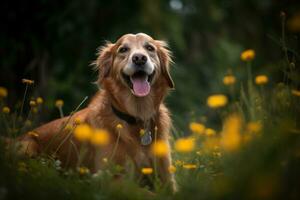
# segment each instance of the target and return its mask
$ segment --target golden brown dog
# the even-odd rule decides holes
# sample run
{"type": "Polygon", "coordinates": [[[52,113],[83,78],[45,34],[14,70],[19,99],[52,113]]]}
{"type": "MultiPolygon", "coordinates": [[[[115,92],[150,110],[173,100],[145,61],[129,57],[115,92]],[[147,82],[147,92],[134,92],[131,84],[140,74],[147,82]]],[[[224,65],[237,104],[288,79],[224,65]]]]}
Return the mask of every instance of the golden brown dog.
{"type": "Polygon", "coordinates": [[[108,43],[99,50],[98,58],[94,63],[96,67],[100,72],[98,82],[102,88],[94,97],[86,108],[75,113],[74,115],[53,121],[33,130],[39,135],[26,134],[20,138],[21,144],[26,146],[26,150],[28,154],[33,155],[40,153],[55,154],[65,167],[74,167],[78,161],[78,150],[81,144],[74,137],[67,134],[62,128],[66,123],[73,124],[75,119],[79,117],[82,122],[89,124],[92,128],[106,129],[110,134],[110,144],[100,149],[89,145],[88,152],[84,158],[82,165],[86,166],[93,172],[103,169],[105,165],[103,158],[109,158],[116,144],[118,133],[120,131],[120,137],[118,143],[112,162],[121,166],[126,170],[125,162],[130,159],[134,164],[136,173],[141,173],[141,168],[146,167],[153,167],[155,161],[157,164],[157,172],[162,182],[168,184],[175,190],[175,184],[174,179],[168,169],[171,164],[171,159],[170,152],[165,156],[157,158],[151,153],[151,146],[154,142],[154,133],[157,133],[156,140],[162,140],[169,146],[168,138],[170,130],[171,122],[168,110],[163,103],[163,101],[169,89],[175,87],[169,73],[170,53],[167,49],[165,42],[153,39],[149,36],[140,32],[139,34],[127,34],[123,36],[115,43],[108,43]],[[145,137],[140,136],[140,129],[145,129],[145,137]],[[123,128],[119,130],[116,128],[119,123],[123,128]]]}

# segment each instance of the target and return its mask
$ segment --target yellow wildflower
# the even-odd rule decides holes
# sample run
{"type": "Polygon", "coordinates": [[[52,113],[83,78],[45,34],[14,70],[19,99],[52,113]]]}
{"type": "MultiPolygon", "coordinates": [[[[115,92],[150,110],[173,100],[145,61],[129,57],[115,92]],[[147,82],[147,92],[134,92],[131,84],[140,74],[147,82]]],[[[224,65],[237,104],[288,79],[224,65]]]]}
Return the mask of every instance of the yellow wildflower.
{"type": "Polygon", "coordinates": [[[90,126],[87,124],[82,124],[78,125],[75,129],[74,132],[75,139],[76,138],[80,141],[85,141],[91,138],[92,134],[92,130],[90,126]]]}
{"type": "Polygon", "coordinates": [[[223,81],[224,85],[233,85],[236,81],[236,80],[235,76],[231,75],[226,75],[228,76],[224,76],[223,81]]]}
{"type": "Polygon", "coordinates": [[[22,79],[22,83],[30,85],[34,84],[34,80],[26,79],[22,79]]]}
{"type": "Polygon", "coordinates": [[[78,170],[79,174],[82,175],[88,174],[90,171],[88,168],[84,167],[80,167],[78,170]]]}
{"type": "Polygon", "coordinates": [[[249,122],[247,125],[247,131],[249,132],[256,133],[260,132],[262,128],[262,124],[259,122],[249,122]]]}
{"type": "Polygon", "coordinates": [[[300,90],[295,90],[295,89],[290,92],[295,96],[300,96],[300,90]]]}
{"type": "Polygon", "coordinates": [[[155,156],[162,157],[166,156],[169,152],[169,148],[166,142],[162,140],[159,140],[155,142],[152,146],[152,152],[155,156]]]}
{"type": "Polygon", "coordinates": [[[268,81],[268,77],[264,75],[258,75],[257,77],[256,75],[255,82],[257,85],[262,85],[267,83],[268,81]]]}
{"type": "Polygon", "coordinates": [[[37,105],[35,101],[34,100],[30,100],[30,102],[29,103],[31,107],[35,107],[37,105]]]}
{"type": "Polygon", "coordinates": [[[191,122],[189,125],[189,127],[192,132],[200,134],[200,135],[204,133],[205,127],[203,124],[194,122],[191,122]]]}
{"type": "Polygon", "coordinates": [[[95,130],[90,139],[91,143],[97,146],[104,146],[108,144],[109,142],[109,135],[107,131],[102,129],[98,129],[96,130],[95,130]]]}
{"type": "Polygon", "coordinates": [[[67,124],[64,128],[64,130],[69,131],[71,131],[73,128],[73,126],[69,124],[67,124]]]}
{"type": "Polygon", "coordinates": [[[226,96],[221,94],[215,94],[217,95],[212,95],[208,97],[207,101],[207,105],[212,108],[216,108],[225,106],[227,104],[228,100],[226,96]]]}
{"type": "Polygon", "coordinates": [[[215,130],[210,128],[206,128],[205,131],[205,135],[208,136],[212,136],[216,135],[216,131],[215,130]]]}
{"type": "Polygon", "coordinates": [[[190,152],[194,150],[195,144],[194,138],[183,138],[176,140],[175,145],[175,150],[179,152],[185,153],[190,152]]]}
{"type": "Polygon", "coordinates": [[[141,171],[143,174],[148,175],[153,173],[153,169],[148,167],[146,168],[142,168],[141,171]]]}
{"type": "Polygon", "coordinates": [[[4,87],[0,87],[0,98],[3,98],[7,97],[8,93],[6,88],[4,87]]]}
{"type": "Polygon", "coordinates": [[[33,137],[39,137],[38,133],[33,131],[30,131],[26,134],[33,137]]]}
{"type": "Polygon", "coordinates": [[[244,61],[250,61],[254,59],[255,55],[255,51],[253,49],[249,49],[244,51],[241,53],[241,60],[244,61]]]}
{"type": "Polygon", "coordinates": [[[2,108],[2,112],[6,114],[9,114],[10,112],[10,108],[6,106],[2,108]]]}
{"type": "Polygon", "coordinates": [[[184,163],[183,168],[188,169],[195,169],[198,167],[194,164],[185,164],[184,163]]]}
{"type": "Polygon", "coordinates": [[[176,171],[176,167],[172,165],[171,164],[168,168],[169,173],[175,173],[176,171]]]}
{"type": "Polygon", "coordinates": [[[221,143],[225,150],[232,151],[236,150],[239,148],[241,141],[240,128],[241,130],[242,125],[242,121],[241,117],[237,114],[233,114],[228,117],[227,118],[224,123],[223,128],[222,134],[221,143]]]}
{"type": "Polygon", "coordinates": [[[109,162],[108,161],[108,159],[106,157],[101,160],[105,163],[109,162]]]}
{"type": "Polygon", "coordinates": [[[122,129],[123,127],[123,125],[119,123],[120,124],[117,124],[116,128],[118,129],[122,129]]]}
{"type": "Polygon", "coordinates": [[[43,98],[39,97],[36,99],[37,104],[42,104],[43,102],[43,98]]]}
{"type": "Polygon", "coordinates": [[[55,106],[58,107],[62,107],[64,105],[64,101],[60,99],[58,99],[57,101],[56,99],[55,106]]]}

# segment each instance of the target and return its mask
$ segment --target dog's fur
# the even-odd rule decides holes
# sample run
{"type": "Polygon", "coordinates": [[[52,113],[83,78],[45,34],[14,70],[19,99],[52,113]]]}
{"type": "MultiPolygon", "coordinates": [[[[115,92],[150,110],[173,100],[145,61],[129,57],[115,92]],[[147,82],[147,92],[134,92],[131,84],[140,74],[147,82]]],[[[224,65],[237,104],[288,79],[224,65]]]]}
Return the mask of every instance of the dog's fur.
{"type": "MultiPolygon", "coordinates": [[[[24,135],[19,139],[27,154],[31,155],[35,155],[39,153],[55,154],[65,167],[74,167],[78,161],[78,153],[76,149],[80,149],[81,144],[72,135],[68,135],[66,130],[60,130],[67,124],[75,124],[74,119],[78,118],[83,122],[88,124],[94,128],[99,128],[107,130],[110,134],[110,144],[102,148],[98,148],[88,145],[88,152],[84,158],[82,165],[87,166],[93,173],[106,166],[102,158],[109,158],[112,152],[116,142],[118,134],[117,125],[120,124],[124,127],[120,130],[120,141],[113,159],[113,163],[123,166],[126,172],[126,161],[131,160],[134,164],[137,174],[141,174],[141,167],[153,167],[154,157],[151,151],[151,145],[145,146],[141,145],[140,138],[140,129],[145,128],[145,123],[152,121],[150,129],[152,133],[157,132],[157,140],[161,139],[169,145],[168,139],[171,125],[169,111],[163,103],[163,101],[169,89],[175,87],[169,73],[170,53],[167,49],[166,42],[155,40],[145,34],[141,33],[137,34],[127,34],[121,37],[115,44],[109,43],[100,48],[97,59],[94,63],[95,67],[100,71],[98,82],[102,88],[92,99],[87,108],[76,112],[73,116],[55,120],[39,127],[34,130],[38,135],[37,137],[31,134],[24,135]],[[126,65],[130,62],[132,50],[145,54],[153,65],[155,73],[151,85],[151,89],[149,94],[143,97],[138,97],[133,94],[131,90],[122,77],[122,71],[126,65]],[[137,124],[131,125],[117,116],[112,110],[111,104],[120,111],[128,114],[140,120],[137,124]],[[128,53],[118,53],[118,50],[125,45],[129,46],[130,49],[128,53]],[[154,49],[147,49],[144,45],[151,45],[154,49]]],[[[158,174],[162,181],[170,186],[175,191],[175,182],[172,174],[170,174],[168,168],[171,164],[170,152],[167,156],[156,158],[158,174]]]]}

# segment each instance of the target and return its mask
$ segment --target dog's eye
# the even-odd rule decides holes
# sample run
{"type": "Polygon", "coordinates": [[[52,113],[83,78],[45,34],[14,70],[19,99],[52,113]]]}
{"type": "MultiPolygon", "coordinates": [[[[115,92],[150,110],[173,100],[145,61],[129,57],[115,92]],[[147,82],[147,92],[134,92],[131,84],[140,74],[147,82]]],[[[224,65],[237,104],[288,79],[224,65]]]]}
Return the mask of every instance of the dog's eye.
{"type": "Polygon", "coordinates": [[[130,49],[127,47],[121,47],[118,52],[120,53],[124,53],[128,51],[130,49]]]}
{"type": "Polygon", "coordinates": [[[151,45],[147,45],[146,48],[148,51],[154,51],[156,49],[151,45]]]}

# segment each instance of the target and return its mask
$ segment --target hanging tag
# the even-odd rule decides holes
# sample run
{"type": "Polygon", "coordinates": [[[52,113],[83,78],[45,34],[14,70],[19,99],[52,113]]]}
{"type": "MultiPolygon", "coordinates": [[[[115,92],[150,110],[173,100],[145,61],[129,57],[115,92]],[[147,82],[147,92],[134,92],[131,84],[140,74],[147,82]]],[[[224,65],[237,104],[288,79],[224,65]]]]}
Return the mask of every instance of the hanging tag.
{"type": "Polygon", "coordinates": [[[143,135],[141,135],[141,144],[145,146],[151,144],[152,143],[152,139],[151,132],[149,131],[145,131],[143,135]]]}

